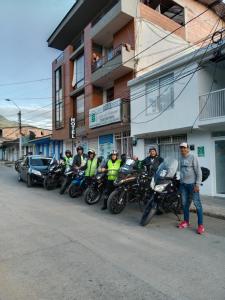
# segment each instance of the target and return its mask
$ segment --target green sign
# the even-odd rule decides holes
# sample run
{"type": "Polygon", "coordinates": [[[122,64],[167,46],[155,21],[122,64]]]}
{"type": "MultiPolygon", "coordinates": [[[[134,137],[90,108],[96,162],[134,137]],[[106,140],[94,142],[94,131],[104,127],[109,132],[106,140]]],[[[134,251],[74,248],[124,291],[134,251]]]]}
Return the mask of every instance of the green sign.
{"type": "Polygon", "coordinates": [[[204,146],[201,146],[197,148],[198,157],[205,157],[205,150],[204,146]]]}

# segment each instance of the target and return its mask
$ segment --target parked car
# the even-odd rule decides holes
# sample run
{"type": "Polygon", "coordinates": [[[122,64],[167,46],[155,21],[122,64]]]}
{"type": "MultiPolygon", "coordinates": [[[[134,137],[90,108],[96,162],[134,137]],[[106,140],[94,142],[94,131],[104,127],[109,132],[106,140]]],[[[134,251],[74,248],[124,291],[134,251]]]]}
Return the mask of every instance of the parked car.
{"type": "Polygon", "coordinates": [[[28,187],[30,187],[34,185],[35,184],[41,184],[43,185],[44,178],[48,171],[48,168],[52,160],[52,158],[47,158],[43,156],[31,155],[26,157],[25,157],[23,161],[19,164],[18,171],[18,181],[22,181],[26,182],[28,187]]]}

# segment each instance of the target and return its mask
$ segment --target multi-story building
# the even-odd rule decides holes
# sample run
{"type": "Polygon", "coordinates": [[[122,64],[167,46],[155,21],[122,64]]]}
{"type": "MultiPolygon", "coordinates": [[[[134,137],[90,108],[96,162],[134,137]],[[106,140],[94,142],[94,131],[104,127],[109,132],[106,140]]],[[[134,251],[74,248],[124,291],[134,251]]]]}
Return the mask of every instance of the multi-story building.
{"type": "Polygon", "coordinates": [[[212,9],[205,7],[213,1],[175,0],[156,1],[144,0],[77,0],[73,6],[48,39],[48,46],[62,51],[61,55],[52,63],[53,115],[53,138],[63,141],[61,152],[68,148],[74,150],[74,146],[78,144],[83,145],[85,149],[90,148],[97,150],[98,154],[106,156],[114,147],[121,153],[132,154],[132,141],[130,133],[130,93],[127,85],[128,81],[149,71],[165,62],[181,56],[185,53],[192,51],[202,43],[207,43],[206,37],[215,26],[220,27],[218,23],[218,16],[212,9]],[[75,118],[76,133],[70,129],[71,118],[75,118]]]}

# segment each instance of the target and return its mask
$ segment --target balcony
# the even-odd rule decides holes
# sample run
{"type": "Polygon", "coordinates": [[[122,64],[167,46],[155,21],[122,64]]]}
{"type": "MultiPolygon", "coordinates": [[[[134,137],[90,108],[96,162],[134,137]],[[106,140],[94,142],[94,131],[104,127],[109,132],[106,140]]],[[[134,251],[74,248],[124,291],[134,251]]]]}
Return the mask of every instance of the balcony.
{"type": "Polygon", "coordinates": [[[129,121],[129,114],[130,116],[129,108],[130,110],[129,102],[125,100],[119,98],[112,101],[99,106],[91,109],[89,111],[89,126],[91,129],[116,123],[128,123],[129,121]]]}
{"type": "Polygon", "coordinates": [[[225,89],[221,89],[221,90],[214,91],[208,94],[207,94],[200,96],[199,101],[199,109],[200,113],[199,118],[199,125],[207,125],[225,123],[225,89]]]}
{"type": "Polygon", "coordinates": [[[113,81],[125,75],[134,70],[134,56],[135,54],[133,49],[131,49],[129,45],[125,44],[121,44],[119,47],[115,48],[110,56],[103,57],[96,62],[92,65],[92,83],[98,86],[102,87],[106,87],[110,81],[114,82],[113,81]]]}
{"type": "Polygon", "coordinates": [[[137,10],[138,0],[113,0],[102,10],[92,22],[91,36],[92,40],[96,43],[107,47],[112,43],[113,39],[113,35],[126,25],[126,24],[136,16],[137,10]]]}

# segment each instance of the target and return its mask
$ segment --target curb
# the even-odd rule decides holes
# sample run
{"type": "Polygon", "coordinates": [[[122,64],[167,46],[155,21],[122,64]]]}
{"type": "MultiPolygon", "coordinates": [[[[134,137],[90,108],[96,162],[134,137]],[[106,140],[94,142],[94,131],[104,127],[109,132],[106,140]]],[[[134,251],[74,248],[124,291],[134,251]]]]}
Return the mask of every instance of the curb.
{"type": "MultiPolygon", "coordinates": [[[[204,204],[203,206],[203,215],[218,219],[225,220],[225,214],[217,212],[209,211],[208,209],[204,208],[204,204]]],[[[195,208],[191,208],[190,211],[196,213],[196,209],[195,208]]]]}

